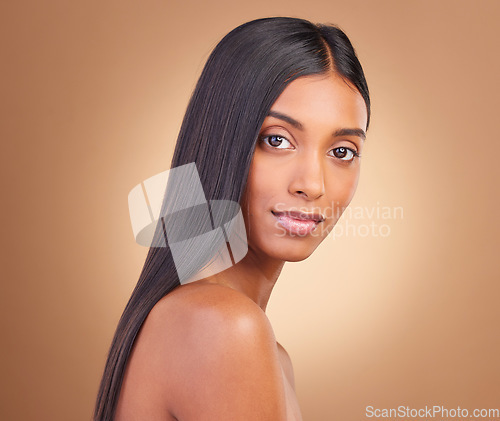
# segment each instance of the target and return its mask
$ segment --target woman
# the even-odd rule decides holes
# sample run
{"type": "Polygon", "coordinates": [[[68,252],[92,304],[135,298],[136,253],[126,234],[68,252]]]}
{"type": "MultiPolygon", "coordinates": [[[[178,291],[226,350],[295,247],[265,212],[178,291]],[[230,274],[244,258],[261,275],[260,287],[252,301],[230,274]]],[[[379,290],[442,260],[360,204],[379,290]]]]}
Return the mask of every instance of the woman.
{"type": "Polygon", "coordinates": [[[151,247],[138,283],[122,315],[111,346],[100,388],[94,416],[94,420],[173,420],[262,421],[301,420],[295,391],[292,364],[284,348],[277,342],[264,310],[285,261],[305,260],[329,233],[354,194],[359,176],[359,160],[370,115],[370,99],[362,68],[346,35],[334,26],[313,24],[303,19],[281,17],[259,19],[243,24],[225,36],[210,55],[187,108],[170,168],[195,163],[207,199],[232,201],[240,204],[245,224],[248,246],[245,257],[224,271],[187,283],[180,283],[169,247],[151,247]]]}

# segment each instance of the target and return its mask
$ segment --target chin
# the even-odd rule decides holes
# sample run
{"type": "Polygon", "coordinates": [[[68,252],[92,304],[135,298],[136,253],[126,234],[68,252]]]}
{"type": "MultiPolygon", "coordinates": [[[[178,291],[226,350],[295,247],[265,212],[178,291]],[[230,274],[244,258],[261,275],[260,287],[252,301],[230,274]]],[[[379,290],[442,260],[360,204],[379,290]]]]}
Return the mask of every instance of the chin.
{"type": "Polygon", "coordinates": [[[285,259],[284,260],[288,262],[298,262],[306,260],[312,253],[312,252],[308,254],[304,256],[305,255],[299,256],[290,256],[285,259]]]}
{"type": "Polygon", "coordinates": [[[309,248],[311,249],[301,251],[297,250],[292,252],[288,254],[286,259],[284,260],[291,262],[297,262],[302,261],[306,259],[313,254],[314,251],[316,250],[317,246],[313,247],[315,248],[309,248]]]}
{"type": "Polygon", "coordinates": [[[308,242],[299,243],[291,239],[291,243],[284,245],[283,243],[277,242],[275,247],[269,247],[269,243],[263,250],[267,255],[273,258],[284,261],[293,262],[299,262],[304,260],[308,258],[315,250],[319,244],[312,244],[308,242]]]}

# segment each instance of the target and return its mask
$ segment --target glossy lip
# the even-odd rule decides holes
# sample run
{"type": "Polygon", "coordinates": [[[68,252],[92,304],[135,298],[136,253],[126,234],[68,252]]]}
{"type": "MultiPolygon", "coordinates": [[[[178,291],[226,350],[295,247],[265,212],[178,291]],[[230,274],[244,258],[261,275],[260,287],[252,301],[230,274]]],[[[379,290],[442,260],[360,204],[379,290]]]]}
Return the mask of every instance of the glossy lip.
{"type": "Polygon", "coordinates": [[[278,224],[287,231],[292,234],[303,236],[311,234],[324,219],[321,215],[317,214],[292,211],[278,212],[271,211],[273,215],[277,220],[278,224]]]}
{"type": "Polygon", "coordinates": [[[320,214],[314,213],[308,213],[296,211],[286,211],[280,212],[274,211],[272,210],[273,215],[277,217],[282,216],[287,216],[300,221],[301,220],[312,220],[316,222],[317,223],[323,222],[325,218],[320,214]]]}

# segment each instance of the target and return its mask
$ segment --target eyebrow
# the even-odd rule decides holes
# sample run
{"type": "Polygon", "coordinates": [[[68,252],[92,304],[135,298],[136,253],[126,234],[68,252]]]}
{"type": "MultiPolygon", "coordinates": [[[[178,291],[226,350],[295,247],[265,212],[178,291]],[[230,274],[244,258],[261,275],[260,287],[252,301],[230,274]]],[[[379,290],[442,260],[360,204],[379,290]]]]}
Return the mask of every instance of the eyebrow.
{"type": "MultiPolygon", "coordinates": [[[[333,134],[334,137],[341,136],[355,136],[360,137],[363,141],[366,139],[366,135],[365,131],[359,128],[342,128],[336,130],[333,134]]],[[[299,130],[303,131],[304,129],[302,123],[289,116],[276,111],[270,110],[267,116],[270,116],[279,119],[288,123],[299,130]]]]}

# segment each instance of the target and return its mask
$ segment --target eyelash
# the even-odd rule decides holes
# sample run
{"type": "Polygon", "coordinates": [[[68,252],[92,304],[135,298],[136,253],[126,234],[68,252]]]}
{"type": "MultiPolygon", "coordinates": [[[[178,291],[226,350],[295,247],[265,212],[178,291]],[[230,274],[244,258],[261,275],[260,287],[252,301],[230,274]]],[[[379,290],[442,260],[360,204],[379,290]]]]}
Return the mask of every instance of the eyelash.
{"type": "MultiPolygon", "coordinates": [[[[351,148],[342,146],[343,147],[338,147],[331,150],[344,149],[349,150],[354,154],[353,158],[349,160],[345,160],[341,158],[333,157],[342,161],[347,162],[352,162],[354,159],[354,157],[360,158],[362,156],[357,151],[351,148]]],[[[279,135],[275,135],[271,134],[269,135],[264,135],[259,137],[259,141],[265,142],[265,138],[266,139],[274,137],[284,139],[288,142],[290,142],[286,138],[286,137],[279,135]]],[[[286,148],[279,148],[272,146],[267,143],[266,144],[270,147],[276,149],[288,149],[286,148]]]]}

